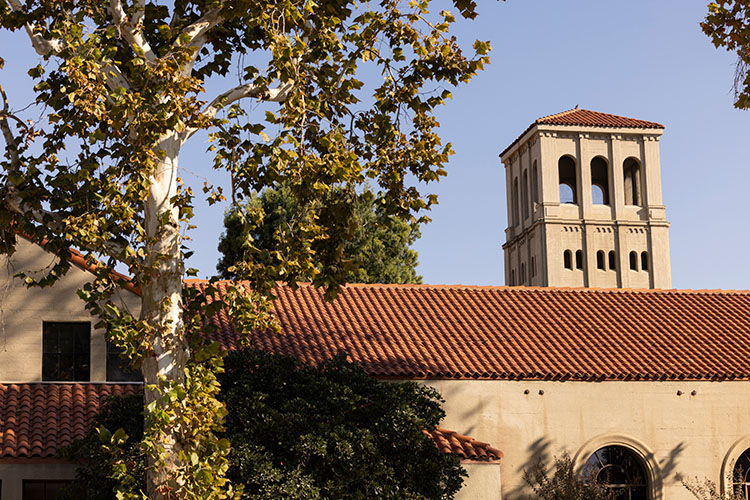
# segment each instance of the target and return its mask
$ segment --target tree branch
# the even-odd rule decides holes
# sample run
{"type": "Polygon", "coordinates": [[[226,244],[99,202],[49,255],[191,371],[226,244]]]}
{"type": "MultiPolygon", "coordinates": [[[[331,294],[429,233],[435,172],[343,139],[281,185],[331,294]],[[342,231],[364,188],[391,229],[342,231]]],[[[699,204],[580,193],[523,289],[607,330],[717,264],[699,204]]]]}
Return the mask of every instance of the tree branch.
{"type": "MultiPolygon", "coordinates": [[[[263,87],[252,84],[247,84],[238,86],[220,94],[206,106],[202,113],[203,117],[209,119],[213,119],[220,110],[233,103],[244,98],[256,98],[263,101],[270,102],[283,102],[286,100],[294,86],[294,82],[290,81],[272,89],[264,89],[263,87]]],[[[199,129],[195,128],[188,128],[183,133],[183,142],[190,138],[199,129]]]]}
{"type": "Polygon", "coordinates": [[[112,90],[116,90],[118,88],[123,88],[127,90],[131,89],[130,83],[117,66],[111,64],[102,68],[103,73],[108,87],[112,90]]]}
{"type": "MultiPolygon", "coordinates": [[[[49,40],[45,38],[40,34],[36,32],[36,26],[29,23],[26,23],[25,28],[34,49],[41,56],[53,55],[58,55],[62,50],[64,46],[63,41],[56,39],[49,40]]],[[[110,64],[103,68],[104,73],[107,83],[111,90],[122,87],[129,90],[131,85],[118,67],[110,64]]],[[[13,11],[22,11],[22,6],[19,0],[8,0],[10,6],[13,11]]],[[[12,118],[14,115],[6,115],[12,118]]]]}
{"type": "Polygon", "coordinates": [[[224,2],[221,2],[220,7],[212,9],[195,22],[185,28],[175,41],[173,47],[184,46],[194,46],[199,48],[204,42],[206,33],[212,28],[223,21],[223,17],[219,15],[224,2]]]}
{"type": "Polygon", "coordinates": [[[270,102],[284,102],[294,86],[294,82],[287,82],[275,88],[265,90],[261,87],[251,84],[247,84],[238,86],[223,93],[216,97],[206,108],[202,114],[209,119],[215,117],[219,110],[243,98],[256,98],[263,101],[270,102]]]}
{"type": "Polygon", "coordinates": [[[110,10],[115,26],[126,41],[133,46],[142,51],[147,61],[152,64],[156,61],[156,57],[150,45],[143,35],[143,18],[145,14],[145,2],[142,0],[135,0],[136,11],[132,21],[128,19],[120,0],[110,0],[110,10]]]}
{"type": "Polygon", "coordinates": [[[182,75],[189,76],[197,59],[200,49],[205,44],[207,32],[223,21],[223,17],[219,14],[224,4],[223,0],[218,7],[210,10],[195,22],[185,28],[173,43],[172,49],[183,47],[192,48],[193,52],[189,61],[183,68],[182,75]]]}
{"type": "MultiPolygon", "coordinates": [[[[58,39],[48,40],[36,31],[36,26],[30,23],[25,23],[25,29],[31,41],[34,50],[41,56],[54,55],[60,53],[63,48],[63,43],[58,39]]],[[[8,0],[11,10],[18,12],[23,10],[20,0],[8,0]]]]}
{"type": "Polygon", "coordinates": [[[7,144],[6,148],[9,155],[11,171],[16,171],[20,169],[20,161],[17,143],[8,123],[8,117],[11,117],[19,121],[23,122],[9,112],[9,103],[4,88],[0,84],[0,97],[2,98],[3,104],[2,111],[0,111],[0,128],[7,144]]]}

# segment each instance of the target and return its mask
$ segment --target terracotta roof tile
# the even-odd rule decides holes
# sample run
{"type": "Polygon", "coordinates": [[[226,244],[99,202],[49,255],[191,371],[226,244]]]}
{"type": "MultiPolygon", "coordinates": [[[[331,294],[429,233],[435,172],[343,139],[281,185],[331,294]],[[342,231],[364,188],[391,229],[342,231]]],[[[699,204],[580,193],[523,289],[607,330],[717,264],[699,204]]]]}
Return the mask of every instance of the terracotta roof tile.
{"type": "Polygon", "coordinates": [[[488,444],[443,428],[438,427],[430,432],[423,430],[423,433],[431,437],[440,451],[444,453],[457,455],[462,460],[468,460],[486,462],[499,462],[503,457],[503,453],[497,449],[488,444]]]}
{"type": "MultiPolygon", "coordinates": [[[[345,351],[351,360],[362,363],[369,374],[380,377],[409,378],[588,380],[750,380],[750,292],[718,291],[592,289],[584,288],[483,287],[411,285],[348,285],[333,303],[324,302],[322,290],[303,284],[296,290],[280,285],[275,291],[278,299],[273,306],[282,332],[253,332],[249,343],[267,351],[294,356],[308,363],[317,363],[345,351]]],[[[237,348],[238,334],[224,312],[213,322],[219,327],[215,337],[228,349],[237,348]]],[[[206,281],[190,280],[188,286],[205,289],[206,281]]],[[[219,291],[225,291],[229,282],[218,282],[219,291]]]]}
{"type": "MultiPolygon", "coordinates": [[[[28,384],[0,384],[0,458],[50,458],[56,456],[60,448],[86,436],[103,399],[111,395],[128,395],[140,392],[142,388],[140,384],[97,384],[32,383],[28,384]]],[[[431,432],[422,431],[432,438],[441,452],[454,454],[465,460],[492,462],[501,459],[502,453],[490,445],[439,427],[431,432]]]]}
{"type": "Polygon", "coordinates": [[[535,121],[536,124],[575,126],[609,127],[614,128],[659,128],[663,129],[664,125],[658,123],[642,120],[588,110],[576,108],[540,118],[535,121]]]}
{"type": "Polygon", "coordinates": [[[500,154],[501,157],[521,140],[524,135],[536,125],[580,126],[616,128],[631,128],[664,129],[664,125],[658,123],[588,110],[575,108],[555,114],[542,117],[536,120],[506,148],[500,154]]]}
{"type": "Polygon", "coordinates": [[[103,398],[110,395],[129,395],[141,391],[140,384],[50,383],[31,383],[27,384],[0,384],[0,458],[44,458],[55,457],[60,448],[69,444],[74,440],[85,437],[103,398]]]}

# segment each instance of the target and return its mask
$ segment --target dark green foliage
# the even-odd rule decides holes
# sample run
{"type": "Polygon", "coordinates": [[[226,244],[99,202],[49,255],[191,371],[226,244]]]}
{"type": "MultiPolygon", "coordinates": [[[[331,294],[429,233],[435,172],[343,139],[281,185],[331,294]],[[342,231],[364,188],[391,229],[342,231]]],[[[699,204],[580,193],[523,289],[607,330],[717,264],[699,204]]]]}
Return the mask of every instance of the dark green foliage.
{"type": "Polygon", "coordinates": [[[615,500],[612,491],[601,487],[595,481],[584,478],[575,472],[574,462],[566,452],[560,457],[554,457],[554,471],[551,476],[544,463],[540,459],[530,470],[524,471],[524,479],[531,488],[534,494],[529,497],[533,500],[615,500]]]}
{"type": "MultiPolygon", "coordinates": [[[[412,382],[398,383],[382,382],[367,376],[362,368],[340,357],[314,368],[302,365],[296,359],[248,350],[230,353],[226,359],[226,371],[221,377],[222,388],[220,396],[227,406],[226,435],[232,443],[228,476],[234,484],[245,484],[243,498],[249,500],[332,500],[347,499],[450,500],[461,487],[465,473],[456,457],[440,453],[434,443],[422,430],[436,427],[444,414],[437,391],[412,382]]],[[[87,498],[114,499],[110,473],[113,460],[100,450],[97,432],[92,432],[88,438],[72,447],[75,452],[66,456],[78,458],[93,457],[79,471],[79,480],[85,483],[90,493],[87,498]]],[[[142,425],[142,405],[130,398],[109,400],[97,424],[112,429],[124,426],[127,433],[137,439],[142,425]]],[[[135,453],[135,471],[142,470],[143,456],[135,453]]],[[[131,444],[128,449],[134,454],[138,448],[131,444]]]]}
{"type": "Polygon", "coordinates": [[[222,378],[222,396],[228,408],[227,430],[235,447],[230,456],[230,477],[237,483],[245,483],[245,499],[266,499],[268,490],[283,492],[282,498],[327,499],[450,499],[460,487],[462,470],[456,458],[440,453],[432,441],[420,430],[434,428],[444,415],[437,392],[412,382],[388,383],[371,378],[359,367],[339,357],[316,368],[301,365],[297,360],[253,351],[243,351],[231,354],[226,361],[227,372],[222,378]],[[248,451],[261,460],[245,460],[248,451]]]}
{"type": "MultiPolygon", "coordinates": [[[[343,245],[343,257],[341,261],[346,283],[421,283],[423,278],[416,273],[418,254],[409,247],[421,236],[417,225],[385,213],[381,201],[370,189],[358,194],[336,187],[328,195],[326,200],[317,200],[312,203],[333,204],[334,199],[353,198],[351,222],[353,226],[350,239],[343,245]]],[[[236,209],[227,212],[224,219],[225,229],[219,244],[219,250],[223,254],[216,268],[224,279],[233,279],[237,277],[233,265],[245,258],[250,245],[261,251],[260,258],[277,267],[285,256],[288,260],[295,251],[294,245],[300,238],[314,210],[310,207],[301,205],[288,187],[283,185],[277,188],[269,188],[250,197],[244,209],[251,223],[244,230],[241,216],[236,209]]],[[[296,281],[312,281],[315,274],[320,272],[322,264],[316,261],[313,267],[299,272],[296,281]]],[[[317,255],[320,249],[314,247],[325,243],[313,242],[313,249],[317,255]]]]}
{"type": "Polygon", "coordinates": [[[95,418],[88,436],[84,439],[76,441],[61,451],[62,457],[80,465],[77,474],[77,481],[61,500],[73,500],[84,498],[91,500],[109,500],[115,498],[115,492],[122,476],[114,477],[115,463],[122,465],[128,480],[143,483],[145,479],[145,454],[140,448],[139,444],[143,436],[143,397],[139,395],[115,396],[106,399],[99,413],[95,418]],[[121,429],[128,437],[120,451],[113,453],[106,447],[102,446],[99,428],[116,430],[121,429]],[[86,492],[85,496],[81,494],[81,488],[86,492]]]}

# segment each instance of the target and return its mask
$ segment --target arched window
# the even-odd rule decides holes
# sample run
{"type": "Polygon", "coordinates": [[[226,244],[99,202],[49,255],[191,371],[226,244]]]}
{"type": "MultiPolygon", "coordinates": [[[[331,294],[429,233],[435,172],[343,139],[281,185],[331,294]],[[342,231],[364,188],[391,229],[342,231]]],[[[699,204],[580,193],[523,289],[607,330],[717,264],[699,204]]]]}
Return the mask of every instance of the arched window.
{"type": "Polygon", "coordinates": [[[572,254],[571,250],[565,250],[564,253],[564,267],[567,269],[572,269],[572,254]]]}
{"type": "Polygon", "coordinates": [[[523,213],[524,219],[529,217],[530,210],[529,201],[529,194],[528,171],[524,169],[522,180],[522,197],[523,213]]]}
{"type": "Polygon", "coordinates": [[[733,471],[732,480],[735,494],[737,498],[742,498],[749,499],[748,495],[750,492],[750,449],[746,449],[742,454],[735,462],[733,471]]]}
{"type": "Polygon", "coordinates": [[[582,468],[583,481],[596,483],[613,495],[614,500],[648,500],[648,478],[645,468],[638,457],[630,450],[622,446],[610,445],[599,449],[591,455],[582,468]]]}
{"type": "Polygon", "coordinates": [[[629,255],[630,263],[630,269],[633,270],[637,271],[637,263],[638,257],[637,252],[633,251],[631,251],[629,255]]]}
{"type": "Polygon", "coordinates": [[[593,204],[609,205],[609,185],[608,172],[609,170],[607,161],[603,158],[597,155],[591,162],[592,197],[593,204]]]}
{"type": "Polygon", "coordinates": [[[582,250],[577,250],[576,253],[576,268],[579,269],[583,269],[583,254],[582,250]]]}
{"type": "Polygon", "coordinates": [[[532,168],[531,188],[532,202],[537,203],[539,202],[538,189],[538,175],[537,164],[536,159],[533,163],[532,168]]]}
{"type": "Polygon", "coordinates": [[[598,251],[597,252],[597,268],[601,270],[605,270],[605,255],[604,251],[600,250],[598,251]]]}
{"type": "Polygon", "coordinates": [[[535,256],[532,256],[531,259],[530,274],[531,278],[535,277],[536,273],[536,265],[535,256]]]}
{"type": "Polygon", "coordinates": [[[521,266],[521,276],[520,285],[525,285],[526,283],[526,268],[525,263],[522,263],[521,266]]]}
{"type": "Polygon", "coordinates": [[[519,224],[519,195],[518,176],[514,180],[512,198],[512,218],[514,226],[519,224]]]}
{"type": "Polygon", "coordinates": [[[636,205],[640,206],[642,204],[641,187],[641,173],[640,162],[633,157],[626,159],[623,165],[625,204],[628,205],[636,205]]]}
{"type": "Polygon", "coordinates": [[[648,271],[649,269],[649,262],[648,253],[645,251],[641,253],[641,270],[644,271],[648,271]]]}
{"type": "Polygon", "coordinates": [[[510,286],[514,286],[515,284],[515,270],[511,270],[510,281],[510,286]]]}
{"type": "Polygon", "coordinates": [[[609,252],[609,269],[612,270],[616,270],[617,266],[616,260],[616,253],[614,250],[609,252]]]}
{"type": "Polygon", "coordinates": [[[561,157],[558,162],[559,183],[560,195],[560,203],[577,204],[577,186],[576,163],[572,157],[566,155],[561,157]]]}

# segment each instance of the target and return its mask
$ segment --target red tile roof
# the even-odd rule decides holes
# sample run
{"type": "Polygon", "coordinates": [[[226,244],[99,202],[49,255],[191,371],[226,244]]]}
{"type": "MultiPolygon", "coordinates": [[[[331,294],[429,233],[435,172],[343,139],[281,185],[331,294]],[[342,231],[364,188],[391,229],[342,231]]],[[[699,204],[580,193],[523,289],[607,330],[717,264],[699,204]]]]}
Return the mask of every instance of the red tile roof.
{"type": "Polygon", "coordinates": [[[129,395],[141,391],[140,384],[98,384],[31,383],[27,384],[0,384],[0,441],[2,445],[1,458],[54,458],[60,448],[69,444],[74,440],[85,437],[104,397],[111,395],[129,395]]]}
{"type": "Polygon", "coordinates": [[[424,433],[432,438],[441,452],[444,453],[457,455],[461,460],[467,460],[485,462],[499,462],[503,457],[503,453],[497,449],[488,444],[443,428],[438,427],[431,432],[423,431],[424,433]]]}
{"type": "MultiPolygon", "coordinates": [[[[371,376],[407,378],[589,380],[750,380],[750,292],[506,287],[482,287],[410,285],[347,285],[333,303],[324,302],[322,290],[303,284],[296,291],[284,286],[276,289],[275,310],[282,332],[254,332],[250,341],[255,347],[296,357],[304,362],[317,363],[345,351],[351,359],[362,364],[371,376]]],[[[215,336],[228,349],[236,348],[238,337],[226,314],[221,313],[215,321],[219,329],[215,336]]],[[[188,286],[204,289],[206,281],[190,280],[188,286]]],[[[225,291],[229,282],[218,282],[219,292],[225,291]]]]}
{"type": "MultiPolygon", "coordinates": [[[[114,395],[128,395],[140,392],[142,388],[140,384],[119,384],[32,383],[28,384],[0,384],[0,458],[55,458],[59,449],[87,435],[94,417],[98,411],[104,397],[114,395]]],[[[501,459],[502,453],[490,445],[439,427],[431,432],[422,431],[431,437],[441,452],[455,454],[462,459],[491,462],[501,459]]]]}
{"type": "Polygon", "coordinates": [[[595,127],[622,128],[638,128],[665,129],[664,125],[658,123],[588,110],[576,108],[540,118],[536,120],[515,140],[499,154],[502,156],[521,140],[524,135],[536,125],[582,126],[595,127]]]}
{"type": "Polygon", "coordinates": [[[540,118],[535,121],[535,124],[541,124],[571,126],[585,126],[600,127],[623,128],[658,128],[663,129],[664,125],[657,123],[615,115],[588,110],[576,108],[540,118]]]}

